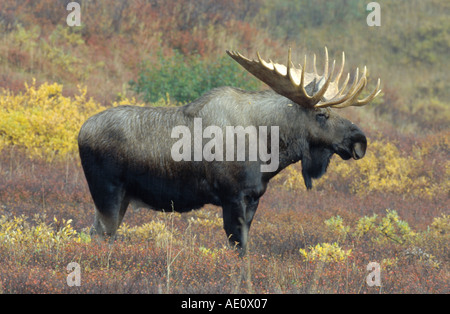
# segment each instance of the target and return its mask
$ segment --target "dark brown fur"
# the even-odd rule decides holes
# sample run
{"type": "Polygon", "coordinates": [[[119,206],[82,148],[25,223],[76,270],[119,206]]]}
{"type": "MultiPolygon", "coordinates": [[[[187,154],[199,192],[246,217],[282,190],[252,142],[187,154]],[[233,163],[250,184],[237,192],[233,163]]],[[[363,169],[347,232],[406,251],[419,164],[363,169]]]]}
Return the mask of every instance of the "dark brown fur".
{"type": "Polygon", "coordinates": [[[304,180],[308,189],[312,188],[312,179],[325,174],[331,156],[336,153],[344,159],[363,157],[366,147],[366,137],[354,124],[338,115],[331,109],[307,109],[272,91],[249,92],[234,88],[224,87],[212,90],[193,102],[184,106],[167,108],[122,106],[109,109],[88,119],[81,128],[78,139],[81,161],[96,208],[95,220],[91,233],[113,237],[120,224],[130,202],[135,201],[157,210],[184,212],[199,208],[208,203],[222,206],[225,231],[231,242],[245,251],[248,232],[260,198],[264,193],[270,179],[287,166],[301,160],[304,180]],[[171,137],[171,130],[178,125],[185,125],[192,131],[194,118],[202,118],[203,128],[213,125],[223,128],[227,126],[279,126],[279,168],[273,172],[260,172],[261,161],[185,161],[175,162],[171,156],[171,147],[178,140],[171,137]]]}

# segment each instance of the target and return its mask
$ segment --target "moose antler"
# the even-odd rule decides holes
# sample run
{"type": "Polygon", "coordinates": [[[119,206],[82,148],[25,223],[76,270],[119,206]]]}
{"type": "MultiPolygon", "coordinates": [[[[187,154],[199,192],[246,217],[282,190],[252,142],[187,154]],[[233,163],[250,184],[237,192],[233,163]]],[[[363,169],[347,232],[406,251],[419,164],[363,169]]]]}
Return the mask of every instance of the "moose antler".
{"type": "Polygon", "coordinates": [[[316,57],[314,54],[313,65],[314,72],[310,73],[306,72],[306,54],[303,64],[300,68],[296,68],[292,62],[291,53],[291,49],[289,47],[287,67],[281,64],[275,63],[269,59],[269,62],[264,61],[257,52],[258,60],[251,60],[245,57],[238,52],[232,51],[227,51],[227,54],[244,67],[249,72],[268,85],[279,94],[288,98],[298,104],[310,108],[322,108],[326,107],[341,108],[352,106],[362,106],[368,104],[381,92],[380,88],[380,78],[375,89],[370,95],[363,99],[359,100],[358,97],[361,93],[367,84],[366,71],[366,67],[364,67],[362,78],[358,79],[359,75],[359,70],[357,67],[353,82],[349,89],[344,93],[350,77],[349,73],[340,89],[339,82],[343,72],[345,63],[345,55],[343,51],[342,56],[342,64],[340,70],[332,82],[335,68],[335,59],[329,74],[328,50],[325,46],[325,64],[323,76],[318,75],[316,67],[316,57]]]}

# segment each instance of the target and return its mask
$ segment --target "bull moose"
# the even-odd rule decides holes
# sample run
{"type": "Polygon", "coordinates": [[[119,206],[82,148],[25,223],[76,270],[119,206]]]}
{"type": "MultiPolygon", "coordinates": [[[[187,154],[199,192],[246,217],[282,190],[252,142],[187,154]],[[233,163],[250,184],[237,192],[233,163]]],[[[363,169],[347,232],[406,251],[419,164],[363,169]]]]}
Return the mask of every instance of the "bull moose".
{"type": "MultiPolygon", "coordinates": [[[[264,61],[257,52],[257,59],[251,60],[234,51],[227,51],[228,55],[272,89],[255,92],[228,87],[215,88],[188,104],[176,107],[155,107],[121,106],[108,109],[89,118],[81,128],[78,138],[79,151],[82,165],[95,206],[95,217],[90,235],[114,238],[130,202],[136,202],[154,210],[184,212],[200,208],[207,203],[222,206],[224,228],[230,243],[238,249],[241,255],[245,254],[249,229],[260,199],[265,192],[270,179],[289,165],[301,161],[303,178],[307,189],[312,189],[312,179],[318,178],[325,173],[332,155],[337,153],[343,160],[363,158],[368,144],[364,133],[352,122],[340,116],[332,109],[366,105],[380,93],[380,79],[373,93],[362,99],[357,99],[367,84],[365,67],[361,79],[357,68],[351,85],[347,88],[350,77],[349,73],[340,88],[339,82],[344,70],[345,56],[342,52],[342,62],[339,72],[335,75],[335,60],[329,72],[328,52],[325,47],[325,63],[323,75],[318,74],[314,55],[313,72],[306,72],[306,55],[302,66],[294,66],[289,48],[287,65],[264,61]],[[265,130],[267,136],[257,139],[269,153],[277,151],[271,158],[277,158],[274,171],[263,171],[261,166],[269,164],[269,160],[260,156],[252,159],[206,159],[194,156],[196,148],[205,148],[209,139],[215,143],[223,143],[227,126],[240,126],[247,131],[244,148],[251,150],[255,137],[250,136],[251,130],[258,132],[265,130]],[[194,122],[201,119],[202,128],[212,126],[225,132],[218,133],[211,132],[199,142],[179,148],[187,158],[172,158],[177,138],[173,133],[174,128],[181,126],[195,136],[196,132],[194,122]]],[[[227,156],[239,155],[239,149],[231,148],[227,145],[227,156]]],[[[211,154],[218,153],[219,147],[213,147],[211,154]]]]}

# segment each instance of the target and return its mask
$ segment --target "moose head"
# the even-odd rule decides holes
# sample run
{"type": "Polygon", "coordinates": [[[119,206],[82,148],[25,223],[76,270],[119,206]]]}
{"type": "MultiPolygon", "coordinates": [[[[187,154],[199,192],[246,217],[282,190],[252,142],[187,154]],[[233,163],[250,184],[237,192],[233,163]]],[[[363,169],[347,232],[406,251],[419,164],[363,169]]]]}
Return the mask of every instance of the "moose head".
{"type": "Polygon", "coordinates": [[[287,133],[294,133],[294,142],[287,146],[295,147],[299,145],[301,149],[295,148],[297,152],[301,150],[302,172],[307,189],[312,189],[312,178],[317,178],[325,173],[331,157],[335,153],[345,160],[352,158],[359,159],[365,155],[367,141],[363,132],[354,124],[336,113],[333,108],[345,108],[351,106],[363,106],[369,103],[381,92],[379,78],[376,87],[372,93],[363,99],[358,98],[367,85],[366,66],[360,79],[358,67],[354,76],[352,85],[347,89],[350,73],[346,77],[343,84],[339,87],[339,82],[343,74],[345,63],[345,52],[342,53],[342,63],[339,71],[334,77],[336,61],[334,59],[330,72],[329,65],[328,51],[325,47],[325,64],[323,74],[319,75],[316,66],[316,54],[313,58],[313,72],[306,72],[306,54],[303,62],[303,66],[295,67],[292,61],[292,53],[289,47],[287,66],[262,59],[259,53],[257,53],[257,60],[251,60],[234,51],[226,51],[229,55],[249,72],[272,88],[278,94],[285,97],[293,102],[290,106],[294,107],[290,120],[294,120],[289,124],[291,128],[287,133]]]}

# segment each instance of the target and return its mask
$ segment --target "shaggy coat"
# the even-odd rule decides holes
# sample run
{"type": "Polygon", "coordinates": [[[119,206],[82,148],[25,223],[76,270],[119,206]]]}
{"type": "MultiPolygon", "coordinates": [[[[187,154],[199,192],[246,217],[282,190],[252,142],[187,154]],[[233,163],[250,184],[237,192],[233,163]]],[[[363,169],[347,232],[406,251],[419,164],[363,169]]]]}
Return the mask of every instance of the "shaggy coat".
{"type": "MultiPolygon", "coordinates": [[[[231,243],[245,252],[248,232],[260,198],[265,193],[268,182],[279,172],[292,163],[302,161],[302,174],[307,188],[312,189],[312,179],[321,177],[325,172],[334,152],[344,159],[354,158],[358,159],[364,156],[367,144],[365,135],[355,124],[341,117],[331,108],[310,109],[300,106],[271,90],[251,92],[229,87],[223,87],[212,90],[193,102],[182,107],[147,107],[121,106],[108,109],[88,119],[81,128],[78,139],[81,162],[96,209],[94,224],[90,233],[102,236],[114,236],[131,201],[136,202],[155,210],[184,212],[199,208],[208,203],[223,207],[224,228],[231,243]],[[279,133],[278,145],[279,153],[278,168],[272,172],[261,172],[260,165],[270,163],[259,158],[255,161],[192,161],[174,161],[171,155],[171,149],[178,139],[170,135],[175,126],[187,126],[193,135],[193,118],[202,118],[203,129],[211,125],[221,127],[225,136],[225,126],[266,126],[268,131],[267,148],[271,150],[271,126],[278,127],[279,133]]],[[[204,139],[202,145],[210,140],[204,139]]]]}

